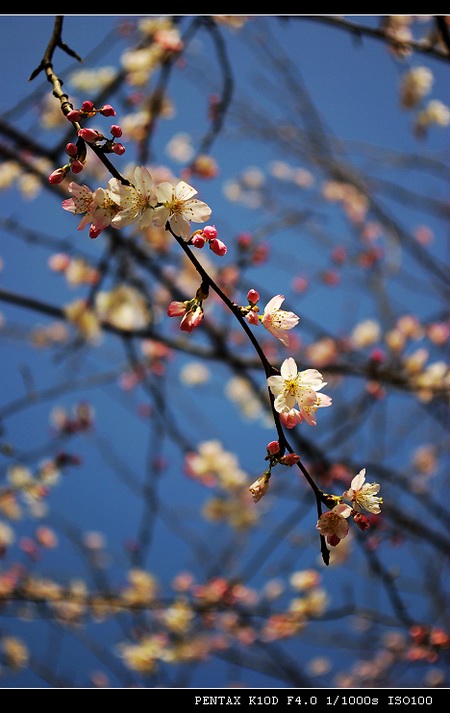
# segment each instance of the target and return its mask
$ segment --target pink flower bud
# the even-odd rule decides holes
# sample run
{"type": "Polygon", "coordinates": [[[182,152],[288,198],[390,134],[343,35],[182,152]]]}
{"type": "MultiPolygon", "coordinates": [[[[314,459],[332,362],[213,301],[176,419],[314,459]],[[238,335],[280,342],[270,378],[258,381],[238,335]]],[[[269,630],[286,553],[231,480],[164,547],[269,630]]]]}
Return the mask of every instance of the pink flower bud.
{"type": "Polygon", "coordinates": [[[301,457],[294,453],[290,453],[283,456],[283,458],[279,462],[287,466],[291,466],[299,462],[301,457]]]}
{"type": "Polygon", "coordinates": [[[207,240],[215,239],[217,236],[218,232],[215,226],[205,226],[202,231],[204,235],[207,240]]]}
{"type": "Polygon", "coordinates": [[[112,146],[112,150],[115,154],[120,156],[124,154],[126,150],[122,143],[114,143],[112,146]]]}
{"type": "Polygon", "coordinates": [[[199,249],[203,248],[206,242],[204,236],[200,234],[197,234],[193,236],[192,241],[192,245],[197,248],[199,249]]]}
{"type": "Polygon", "coordinates": [[[71,169],[73,173],[77,174],[81,172],[83,170],[84,166],[80,161],[76,160],[71,162],[71,169]]]}
{"type": "Polygon", "coordinates": [[[95,143],[96,141],[104,138],[102,134],[96,130],[87,128],[83,128],[78,131],[78,135],[82,138],[89,143],[95,143]]]}
{"type": "Polygon", "coordinates": [[[291,429],[295,428],[298,424],[302,422],[302,417],[299,411],[292,409],[288,412],[284,413],[280,413],[280,419],[282,423],[286,428],[291,429]]]}
{"type": "Polygon", "coordinates": [[[83,101],[82,105],[81,106],[81,111],[87,113],[92,113],[90,112],[94,111],[94,105],[92,101],[86,100],[88,101],[83,101]]]}
{"type": "Polygon", "coordinates": [[[370,521],[367,516],[366,516],[362,513],[358,512],[353,515],[354,522],[358,525],[357,526],[363,531],[369,529],[370,525],[370,521]]]}
{"type": "Polygon", "coordinates": [[[254,289],[250,289],[247,295],[247,299],[249,304],[254,305],[259,301],[260,297],[259,293],[254,289]]]}
{"type": "Polygon", "coordinates": [[[72,157],[76,157],[78,153],[78,149],[76,145],[74,143],[70,142],[66,144],[65,150],[68,155],[72,157]]]}
{"type": "Polygon", "coordinates": [[[274,440],[274,441],[269,442],[267,446],[267,451],[270,455],[274,455],[280,451],[280,446],[279,442],[274,440]]]}
{"type": "Polygon", "coordinates": [[[79,122],[83,117],[82,113],[78,110],[70,110],[66,116],[67,119],[72,122],[79,122]]]}
{"type": "Polygon", "coordinates": [[[190,311],[186,313],[182,319],[180,324],[180,328],[182,331],[191,332],[195,328],[199,326],[203,319],[203,309],[198,305],[195,309],[190,311]]]}
{"type": "Polygon", "coordinates": [[[89,237],[92,239],[96,239],[99,235],[103,231],[92,224],[91,224],[89,231],[89,237]]]}
{"type": "Polygon", "coordinates": [[[249,311],[245,316],[246,321],[256,327],[259,323],[259,317],[257,313],[253,311],[249,311]]]}
{"type": "Polygon", "coordinates": [[[187,308],[186,302],[174,301],[169,304],[167,311],[167,315],[170,317],[175,317],[185,315],[187,308]]]}
{"type": "Polygon", "coordinates": [[[211,249],[216,255],[220,256],[224,256],[227,252],[227,248],[225,244],[220,240],[216,238],[210,240],[209,245],[211,249]]]}
{"type": "Polygon", "coordinates": [[[118,125],[111,125],[110,130],[111,134],[116,138],[118,138],[122,136],[122,128],[118,125]]]}
{"type": "Polygon", "coordinates": [[[116,112],[111,105],[107,104],[102,106],[99,110],[99,111],[103,116],[107,117],[116,115],[116,112]]]}
{"type": "Polygon", "coordinates": [[[62,182],[66,176],[68,169],[68,167],[60,167],[51,173],[48,178],[49,183],[53,185],[58,184],[62,182]]]}

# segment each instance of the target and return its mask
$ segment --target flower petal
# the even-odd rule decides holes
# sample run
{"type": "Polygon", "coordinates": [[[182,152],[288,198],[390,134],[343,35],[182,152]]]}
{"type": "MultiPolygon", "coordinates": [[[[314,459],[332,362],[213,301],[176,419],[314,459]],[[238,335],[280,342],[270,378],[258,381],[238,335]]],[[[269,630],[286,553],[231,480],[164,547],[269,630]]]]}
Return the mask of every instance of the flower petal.
{"type": "Polygon", "coordinates": [[[285,359],[280,369],[281,375],[285,380],[291,380],[296,378],[298,371],[297,366],[295,361],[292,357],[288,357],[290,358],[285,359]]]}

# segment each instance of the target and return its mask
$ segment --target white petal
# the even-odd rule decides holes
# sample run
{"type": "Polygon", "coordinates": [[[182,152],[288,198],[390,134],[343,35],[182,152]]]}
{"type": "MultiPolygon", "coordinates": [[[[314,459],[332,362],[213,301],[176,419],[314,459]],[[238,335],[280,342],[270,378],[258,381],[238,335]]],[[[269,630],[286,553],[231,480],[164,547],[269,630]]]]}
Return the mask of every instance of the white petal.
{"type": "Polygon", "coordinates": [[[267,303],[264,309],[264,313],[266,314],[278,309],[279,309],[284,300],[285,299],[283,295],[276,295],[267,303]]]}
{"type": "Polygon", "coordinates": [[[136,187],[142,195],[149,196],[153,193],[154,185],[152,177],[148,170],[144,167],[137,167],[135,170],[135,181],[136,187]]]}
{"type": "Polygon", "coordinates": [[[366,469],[362,469],[353,479],[351,483],[351,488],[356,491],[360,490],[365,480],[366,469]]]}
{"type": "Polygon", "coordinates": [[[285,359],[282,365],[280,370],[281,372],[281,376],[286,380],[291,380],[296,378],[298,371],[297,366],[295,361],[292,357],[288,357],[290,358],[285,359]]]}
{"type": "Polygon", "coordinates": [[[186,219],[190,220],[194,222],[205,222],[210,216],[212,212],[211,208],[205,203],[196,199],[193,199],[186,202],[183,208],[182,212],[186,219]]]}
{"type": "Polygon", "coordinates": [[[180,181],[175,188],[175,197],[179,200],[184,202],[188,200],[198,193],[192,186],[183,181],[180,181]]]}
{"type": "Polygon", "coordinates": [[[173,214],[169,220],[171,228],[175,234],[182,237],[185,241],[189,240],[191,235],[190,226],[189,222],[181,215],[173,214]]]}
{"type": "Polygon", "coordinates": [[[173,192],[174,188],[172,184],[166,181],[159,183],[156,187],[156,194],[159,202],[163,203],[172,202],[173,198],[173,192]]]}
{"type": "Polygon", "coordinates": [[[272,393],[276,396],[284,390],[284,379],[280,376],[270,376],[267,380],[268,385],[272,393]]]}

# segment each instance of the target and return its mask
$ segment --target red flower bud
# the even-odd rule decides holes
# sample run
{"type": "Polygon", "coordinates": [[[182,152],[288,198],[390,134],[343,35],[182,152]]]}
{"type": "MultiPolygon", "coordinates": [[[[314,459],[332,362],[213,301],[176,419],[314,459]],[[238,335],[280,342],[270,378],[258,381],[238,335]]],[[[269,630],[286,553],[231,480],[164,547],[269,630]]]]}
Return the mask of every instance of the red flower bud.
{"type": "Polygon", "coordinates": [[[83,101],[82,105],[81,106],[81,111],[88,113],[92,112],[94,109],[94,105],[92,101],[86,100],[88,101],[83,101]]]}
{"type": "Polygon", "coordinates": [[[107,117],[116,115],[116,113],[112,106],[108,104],[106,104],[99,109],[99,111],[102,115],[107,117]]]}
{"type": "Polygon", "coordinates": [[[122,136],[122,130],[120,126],[118,125],[111,125],[110,130],[112,135],[116,138],[118,138],[122,136]]]}

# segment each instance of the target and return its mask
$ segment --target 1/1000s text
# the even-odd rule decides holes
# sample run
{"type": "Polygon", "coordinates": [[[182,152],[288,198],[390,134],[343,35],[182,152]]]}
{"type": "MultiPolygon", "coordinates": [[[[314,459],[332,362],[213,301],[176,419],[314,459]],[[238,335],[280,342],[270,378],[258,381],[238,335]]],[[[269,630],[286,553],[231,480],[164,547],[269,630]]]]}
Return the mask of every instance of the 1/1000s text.
{"type": "Polygon", "coordinates": [[[296,696],[292,695],[283,696],[269,695],[239,695],[194,695],[194,705],[225,705],[267,706],[288,705],[306,705],[351,706],[383,705],[406,706],[433,706],[433,697],[429,695],[387,695],[381,700],[379,696],[363,695],[332,695],[320,696],[320,701],[317,695],[296,696]]]}

